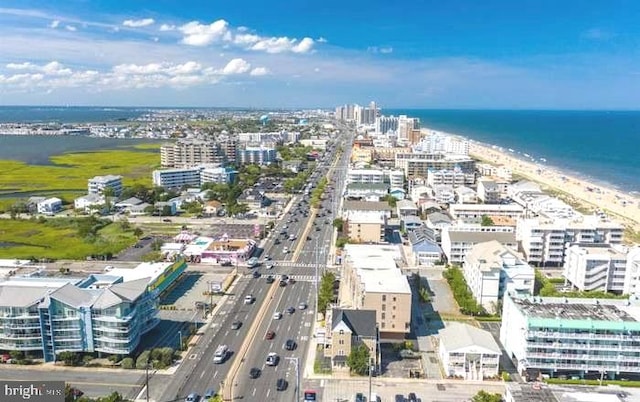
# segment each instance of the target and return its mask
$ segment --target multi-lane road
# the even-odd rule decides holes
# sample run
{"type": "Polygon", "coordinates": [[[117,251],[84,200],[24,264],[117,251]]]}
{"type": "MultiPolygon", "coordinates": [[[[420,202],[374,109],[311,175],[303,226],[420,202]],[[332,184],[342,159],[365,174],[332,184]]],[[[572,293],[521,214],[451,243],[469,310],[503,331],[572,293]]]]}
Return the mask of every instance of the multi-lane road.
{"type": "Polygon", "coordinates": [[[349,148],[344,135],[333,148],[331,155],[319,163],[312,180],[318,181],[324,174],[334,181],[334,189],[318,211],[312,210],[307,195],[298,195],[293,198],[290,209],[277,224],[264,243],[260,257],[262,264],[254,270],[262,275],[254,279],[250,270],[241,269],[241,276],[209,325],[200,330],[201,337],[196,346],[192,348],[182,364],[172,376],[154,375],[150,381],[150,395],[156,401],[182,401],[190,392],[202,395],[210,388],[220,393],[224,382],[231,385],[234,399],[240,397],[246,401],[294,401],[296,389],[296,358],[301,376],[315,316],[315,298],[314,282],[318,267],[325,267],[330,248],[337,202],[333,197],[341,197],[343,180],[334,179],[348,163],[348,151],[336,160],[335,151],[338,147],[349,148]],[[227,345],[232,353],[223,364],[213,364],[213,355],[218,345],[227,345]],[[286,274],[296,279],[296,283],[281,287],[277,286],[281,274],[286,274]],[[280,358],[278,365],[273,367],[266,365],[266,357],[271,352],[276,352],[280,358]],[[286,380],[288,385],[285,391],[276,391],[276,381],[281,378],[286,380]],[[284,350],[283,344],[288,339],[295,341],[297,346],[293,351],[284,350]],[[249,374],[250,368],[259,368],[261,373],[258,378],[250,379],[249,374]],[[249,305],[242,303],[246,295],[253,295],[256,301],[249,305]],[[270,275],[276,277],[276,285],[269,285],[265,278],[270,275]],[[231,328],[233,321],[241,321],[243,325],[237,331],[231,328]],[[264,339],[267,331],[275,331],[275,337],[271,340],[264,339]],[[274,321],[274,312],[282,312],[283,318],[274,321]],[[306,303],[309,308],[302,310],[298,309],[299,303],[306,303]],[[295,310],[291,315],[285,311],[292,306],[295,310]],[[257,316],[262,308],[265,317],[257,316]],[[271,269],[266,268],[270,262],[275,266],[271,269]],[[296,240],[288,240],[291,234],[296,240]],[[276,286],[275,293],[269,290],[276,286]]]}

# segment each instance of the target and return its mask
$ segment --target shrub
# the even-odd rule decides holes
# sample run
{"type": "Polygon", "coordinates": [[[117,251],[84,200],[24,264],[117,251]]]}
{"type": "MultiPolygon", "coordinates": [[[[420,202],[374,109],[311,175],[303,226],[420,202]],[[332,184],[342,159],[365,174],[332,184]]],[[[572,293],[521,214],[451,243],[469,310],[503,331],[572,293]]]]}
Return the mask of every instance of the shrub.
{"type": "Polygon", "coordinates": [[[129,357],[125,357],[127,358],[122,359],[121,363],[121,367],[124,369],[133,369],[134,367],[134,362],[133,358],[129,357]]]}
{"type": "Polygon", "coordinates": [[[468,286],[461,270],[458,267],[452,266],[442,273],[447,281],[453,293],[453,295],[460,308],[460,313],[467,315],[486,315],[486,312],[482,306],[478,304],[468,286]]]}
{"type": "Polygon", "coordinates": [[[145,369],[149,363],[150,361],[150,351],[148,350],[144,350],[138,357],[136,361],[135,367],[138,369],[145,369]]]}

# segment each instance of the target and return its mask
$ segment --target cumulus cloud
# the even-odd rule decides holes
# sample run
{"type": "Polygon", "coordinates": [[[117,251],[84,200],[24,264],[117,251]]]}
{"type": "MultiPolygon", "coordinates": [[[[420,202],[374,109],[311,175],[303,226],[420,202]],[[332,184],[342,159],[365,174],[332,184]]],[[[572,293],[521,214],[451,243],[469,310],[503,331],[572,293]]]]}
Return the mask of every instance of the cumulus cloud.
{"type": "Polygon", "coordinates": [[[194,21],[188,23],[180,27],[179,29],[184,35],[182,43],[193,46],[205,46],[217,41],[226,40],[229,34],[229,24],[224,20],[221,19],[207,25],[194,21]]]}
{"type": "Polygon", "coordinates": [[[250,71],[250,75],[253,76],[262,76],[270,74],[269,70],[267,68],[263,67],[256,67],[250,71]]]}
{"type": "Polygon", "coordinates": [[[0,90],[29,91],[41,90],[47,92],[61,88],[74,88],[81,87],[95,91],[169,87],[174,88],[185,88],[200,85],[208,85],[215,84],[230,76],[248,74],[256,76],[268,74],[268,70],[262,66],[251,69],[250,63],[240,58],[234,58],[222,67],[205,66],[195,61],[189,61],[182,63],[173,63],[119,64],[103,71],[76,69],[71,69],[56,61],[52,61],[45,64],[36,64],[29,62],[5,64],[5,68],[8,74],[0,74],[0,90]]]}
{"type": "Polygon", "coordinates": [[[123,21],[122,25],[128,27],[135,28],[146,27],[154,24],[155,20],[152,18],[146,18],[144,19],[134,20],[130,19],[123,21]]]}
{"type": "Polygon", "coordinates": [[[58,28],[59,24],[60,26],[60,21],[58,20],[54,20],[50,23],[49,27],[54,29],[58,28]]]}
{"type": "Polygon", "coordinates": [[[77,28],[74,26],[70,25],[66,25],[65,28],[67,30],[73,32],[77,31],[77,28]]]}
{"type": "Polygon", "coordinates": [[[179,27],[178,29],[183,35],[181,42],[187,45],[194,46],[207,46],[216,43],[227,45],[232,44],[247,50],[262,51],[269,53],[281,53],[285,52],[302,53],[308,53],[312,50],[316,42],[312,38],[306,37],[302,39],[284,37],[269,37],[250,32],[248,28],[243,26],[235,28],[231,27],[227,21],[221,19],[209,24],[203,24],[197,21],[190,22],[179,27]]]}
{"type": "Polygon", "coordinates": [[[173,31],[177,28],[176,27],[175,25],[166,24],[162,24],[159,29],[160,31],[165,32],[169,31],[173,31]]]}

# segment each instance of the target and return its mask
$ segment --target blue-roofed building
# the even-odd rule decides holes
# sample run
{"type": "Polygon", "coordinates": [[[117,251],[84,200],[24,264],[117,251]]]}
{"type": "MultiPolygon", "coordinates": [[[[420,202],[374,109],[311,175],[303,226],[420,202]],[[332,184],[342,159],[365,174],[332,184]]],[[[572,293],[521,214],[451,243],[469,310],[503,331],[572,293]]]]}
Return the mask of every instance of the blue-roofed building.
{"type": "Polygon", "coordinates": [[[422,226],[408,233],[409,242],[411,247],[411,257],[415,265],[433,265],[441,261],[443,253],[442,250],[436,241],[436,232],[424,226],[422,226]]]}
{"type": "Polygon", "coordinates": [[[401,228],[407,232],[413,231],[414,230],[420,227],[424,224],[422,220],[417,216],[410,215],[406,216],[402,216],[400,219],[401,223],[401,228]]]}

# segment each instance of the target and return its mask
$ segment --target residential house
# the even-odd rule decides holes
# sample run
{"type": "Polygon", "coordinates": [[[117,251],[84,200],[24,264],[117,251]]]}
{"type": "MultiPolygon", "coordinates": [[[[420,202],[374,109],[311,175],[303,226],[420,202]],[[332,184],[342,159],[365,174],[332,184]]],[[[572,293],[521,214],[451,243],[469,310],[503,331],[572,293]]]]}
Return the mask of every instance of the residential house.
{"type": "Polygon", "coordinates": [[[491,333],[482,329],[463,323],[452,322],[439,331],[439,346],[438,351],[445,373],[449,377],[460,377],[466,380],[482,380],[486,378],[496,378],[499,374],[499,362],[501,354],[501,349],[494,339],[491,333]]]}
{"type": "Polygon", "coordinates": [[[408,233],[408,238],[411,249],[411,258],[413,265],[430,266],[441,262],[443,254],[441,249],[436,240],[436,235],[435,231],[423,226],[408,233]]]}
{"type": "Polygon", "coordinates": [[[44,200],[37,203],[37,211],[39,214],[50,215],[54,215],[62,210],[62,200],[56,197],[52,197],[44,200]]]}
{"type": "Polygon", "coordinates": [[[396,212],[398,217],[409,216],[418,216],[418,209],[416,205],[412,201],[407,199],[403,199],[396,202],[396,212]]]}
{"type": "Polygon", "coordinates": [[[362,310],[333,308],[326,320],[328,325],[327,334],[329,334],[327,346],[324,350],[324,355],[331,358],[333,368],[346,368],[347,359],[353,349],[361,345],[365,345],[369,350],[370,356],[374,365],[378,366],[380,352],[378,342],[379,342],[378,329],[376,325],[376,311],[372,310],[362,310]]]}
{"type": "Polygon", "coordinates": [[[100,210],[104,208],[105,202],[105,197],[100,194],[94,193],[79,197],[74,200],[74,209],[78,211],[82,211],[86,213],[90,212],[93,210],[100,210]]]}

